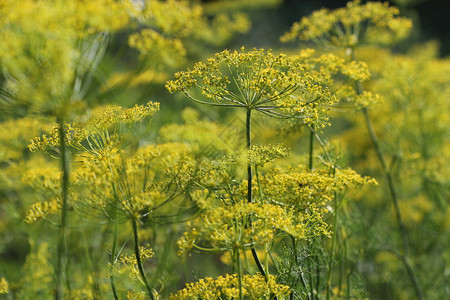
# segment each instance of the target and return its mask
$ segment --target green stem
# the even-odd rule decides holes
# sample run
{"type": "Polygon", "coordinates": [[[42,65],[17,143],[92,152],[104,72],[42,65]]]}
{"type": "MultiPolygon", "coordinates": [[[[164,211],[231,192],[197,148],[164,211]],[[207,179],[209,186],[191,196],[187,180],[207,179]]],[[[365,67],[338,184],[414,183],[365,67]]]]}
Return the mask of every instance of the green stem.
{"type": "Polygon", "coordinates": [[[235,247],[234,250],[235,254],[235,258],[237,266],[238,277],[239,291],[239,299],[242,300],[244,299],[243,295],[242,282],[242,272],[240,256],[239,249],[235,247]]]}
{"type": "Polygon", "coordinates": [[[345,261],[345,265],[347,285],[347,299],[350,300],[351,288],[351,282],[350,280],[351,270],[349,269],[348,258],[347,243],[347,239],[345,239],[344,242],[344,249],[345,255],[344,253],[345,261]]]}
{"type": "Polygon", "coordinates": [[[145,275],[142,264],[140,254],[139,245],[138,232],[136,219],[132,218],[132,225],[134,237],[134,245],[135,255],[139,271],[140,274],[147,290],[149,297],[153,300],[154,300],[153,290],[150,286],[145,275]]]}
{"type": "MultiPolygon", "coordinates": [[[[362,109],[367,129],[378,158],[387,181],[391,198],[394,208],[399,230],[403,245],[403,250],[402,261],[406,269],[415,291],[417,298],[421,300],[424,298],[417,278],[409,260],[409,246],[406,227],[403,222],[401,211],[399,205],[398,197],[391,171],[391,170],[387,163],[371,121],[367,106],[362,109]]],[[[358,80],[356,83],[357,94],[359,95],[363,93],[362,83],[358,80]]],[[[352,49],[352,60],[356,61],[356,54],[354,49],[352,49]]]]}
{"type": "Polygon", "coordinates": [[[113,245],[111,250],[110,265],[110,284],[113,295],[115,300],[116,300],[120,299],[118,297],[116,288],[113,273],[112,275],[112,270],[114,266],[116,259],[116,251],[118,236],[118,208],[116,204],[115,213],[113,233],[113,245]]]}
{"type": "MultiPolygon", "coordinates": [[[[303,287],[307,295],[308,300],[311,300],[311,294],[308,290],[306,283],[306,279],[305,281],[303,270],[302,272],[301,268],[297,253],[297,247],[295,238],[291,235],[292,246],[295,262],[297,266],[300,270],[300,279],[303,287]]],[[[293,295],[292,293],[291,295],[293,295]]]]}
{"type": "MultiPolygon", "coordinates": [[[[251,109],[247,109],[246,120],[246,142],[247,150],[250,150],[251,146],[251,109]]],[[[252,168],[250,164],[251,163],[247,163],[247,177],[248,181],[247,198],[248,203],[252,203],[252,168]]]]}
{"type": "Polygon", "coordinates": [[[316,256],[315,254],[316,271],[315,269],[316,275],[316,284],[314,293],[315,295],[315,299],[319,299],[319,295],[320,279],[320,258],[318,253],[316,256]]]}
{"type": "Polygon", "coordinates": [[[311,296],[311,300],[313,300],[315,299],[314,288],[314,280],[312,266],[313,262],[312,261],[312,257],[307,256],[307,262],[308,270],[307,274],[309,274],[309,288],[311,296]]]}
{"type": "MultiPolygon", "coordinates": [[[[314,126],[313,124],[310,128],[309,149],[309,170],[312,171],[313,167],[313,163],[314,143],[314,137],[315,137],[320,141],[315,131],[314,130],[314,126]]],[[[318,293],[320,280],[319,257],[315,255],[316,269],[316,280],[317,278],[315,292],[313,286],[311,285],[311,289],[312,297],[314,298],[318,298],[317,293],[318,293]]],[[[311,277],[311,283],[312,285],[312,275],[311,277]]]]}
{"type": "Polygon", "coordinates": [[[309,169],[312,170],[313,168],[313,153],[315,132],[314,129],[314,125],[311,125],[310,130],[309,148],[309,169]]]}
{"type": "Polygon", "coordinates": [[[66,146],[64,123],[62,119],[58,119],[60,144],[59,148],[61,153],[61,169],[62,173],[61,188],[61,195],[62,203],[60,219],[59,233],[59,237],[57,251],[56,281],[56,288],[55,299],[59,300],[64,298],[64,290],[63,283],[66,269],[65,266],[67,258],[66,235],[65,231],[67,220],[67,205],[68,199],[69,177],[70,172],[69,157],[66,146]]]}
{"type": "MultiPolygon", "coordinates": [[[[338,205],[337,194],[335,191],[334,196],[334,202],[335,210],[334,214],[335,216],[333,225],[335,234],[333,234],[332,238],[332,242],[328,264],[327,282],[326,299],[329,300],[330,298],[331,287],[332,271],[332,265],[334,257],[334,253],[336,244],[337,232],[338,209],[338,205]]],[[[335,170],[336,168],[334,166],[333,171],[333,175],[335,175],[335,170]]]]}
{"type": "MultiPolygon", "coordinates": [[[[247,150],[250,150],[251,146],[251,109],[249,108],[247,109],[246,118],[246,138],[247,150]]],[[[249,162],[247,165],[247,177],[248,183],[247,202],[252,204],[252,168],[249,162]]],[[[252,255],[260,273],[265,277],[267,277],[266,273],[258,256],[255,248],[254,247],[251,249],[252,255]]]]}

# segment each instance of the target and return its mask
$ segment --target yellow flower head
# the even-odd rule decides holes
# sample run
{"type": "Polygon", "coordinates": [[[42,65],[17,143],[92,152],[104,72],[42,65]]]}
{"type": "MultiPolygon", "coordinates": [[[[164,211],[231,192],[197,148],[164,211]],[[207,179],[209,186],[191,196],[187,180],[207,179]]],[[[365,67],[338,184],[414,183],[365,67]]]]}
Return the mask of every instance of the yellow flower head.
{"type": "MultiPolygon", "coordinates": [[[[181,299],[233,299],[239,297],[239,289],[238,276],[235,274],[230,275],[228,274],[224,276],[226,277],[220,276],[216,279],[208,277],[199,280],[198,282],[186,284],[186,288],[183,289],[174,294],[169,297],[170,300],[181,299]]],[[[261,275],[244,275],[242,279],[242,294],[249,299],[272,299],[273,295],[283,299],[290,294],[290,287],[276,283],[276,277],[271,275],[267,276],[267,278],[261,275]]]]}
{"type": "Polygon", "coordinates": [[[334,10],[322,9],[314,12],[308,17],[303,18],[292,26],[291,30],[282,36],[281,40],[285,42],[297,39],[304,40],[312,40],[319,44],[326,46],[343,47],[345,48],[358,46],[362,44],[380,44],[387,45],[395,42],[408,36],[412,23],[410,19],[399,17],[399,10],[395,7],[390,7],[388,3],[372,2],[368,2],[365,4],[360,4],[360,0],[355,0],[347,3],[346,7],[334,10]]]}
{"type": "Polygon", "coordinates": [[[255,110],[270,116],[284,118],[291,117],[303,120],[305,124],[322,123],[328,118],[329,106],[335,103],[336,99],[328,90],[321,85],[321,81],[312,76],[309,71],[314,67],[308,63],[308,58],[311,53],[305,53],[297,58],[291,59],[284,54],[276,55],[271,51],[266,51],[262,49],[246,52],[244,47],[239,51],[224,51],[216,54],[215,58],[210,58],[205,62],[198,62],[191,70],[175,73],[175,80],[170,81],[165,85],[170,92],[182,91],[192,100],[204,104],[227,107],[240,107],[249,110],[255,110]],[[198,89],[207,100],[198,100],[188,91],[192,89],[198,89]]]}
{"type": "MultiPolygon", "coordinates": [[[[144,105],[136,105],[131,108],[125,108],[118,106],[107,106],[94,109],[92,114],[83,120],[83,118],[70,124],[64,124],[65,139],[67,144],[75,148],[87,150],[82,144],[86,139],[95,135],[105,135],[111,128],[116,127],[115,130],[121,124],[131,124],[138,123],[146,118],[151,116],[159,110],[159,103],[153,102],[149,102],[144,105]]],[[[56,123],[49,134],[45,134],[40,137],[33,138],[28,146],[31,151],[46,150],[49,148],[59,146],[61,142],[59,130],[60,124],[56,123]]]]}
{"type": "Polygon", "coordinates": [[[9,291],[9,287],[8,283],[5,278],[2,277],[0,281],[0,294],[7,294],[9,291]]]}

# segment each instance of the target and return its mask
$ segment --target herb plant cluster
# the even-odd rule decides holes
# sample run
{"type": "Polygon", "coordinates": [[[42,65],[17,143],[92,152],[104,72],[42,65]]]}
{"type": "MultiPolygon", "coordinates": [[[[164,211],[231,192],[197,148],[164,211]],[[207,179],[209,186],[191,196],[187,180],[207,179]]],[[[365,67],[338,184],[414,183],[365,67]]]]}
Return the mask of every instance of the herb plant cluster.
{"type": "Polygon", "coordinates": [[[434,43],[405,47],[413,22],[387,3],[352,1],[337,10],[322,9],[302,18],[279,38],[291,46],[284,49],[241,48],[223,51],[231,38],[249,31],[251,11],[256,8],[270,8],[280,4],[278,0],[212,1],[50,0],[1,0],[0,5],[0,63],[2,70],[0,81],[0,233],[0,299],[438,299],[448,298],[449,262],[449,216],[447,204],[450,173],[448,128],[450,60],[438,57],[434,43]],[[403,42],[404,54],[393,53],[392,46],[403,42]]]}

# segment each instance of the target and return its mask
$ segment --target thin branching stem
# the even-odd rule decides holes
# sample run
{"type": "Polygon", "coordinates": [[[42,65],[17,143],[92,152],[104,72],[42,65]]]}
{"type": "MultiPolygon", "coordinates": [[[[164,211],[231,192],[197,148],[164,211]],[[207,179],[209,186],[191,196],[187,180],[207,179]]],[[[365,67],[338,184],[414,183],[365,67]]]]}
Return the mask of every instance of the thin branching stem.
{"type": "MultiPolygon", "coordinates": [[[[407,271],[409,277],[414,288],[417,298],[421,300],[423,299],[423,294],[416,276],[409,259],[409,246],[407,230],[405,225],[404,225],[399,204],[398,196],[390,168],[387,163],[379,141],[372,124],[369,114],[368,108],[364,107],[362,110],[368,132],[380,163],[388,184],[389,190],[394,208],[400,235],[402,240],[403,248],[402,261],[407,271]]],[[[356,85],[357,94],[363,94],[363,88],[361,82],[357,80],[356,85]]],[[[354,49],[352,49],[351,56],[352,60],[356,61],[356,54],[354,49]]]]}
{"type": "Polygon", "coordinates": [[[314,125],[312,125],[308,128],[310,128],[310,132],[309,147],[309,169],[312,170],[313,168],[313,160],[314,160],[313,156],[315,131],[314,129],[314,125]]]}
{"type": "Polygon", "coordinates": [[[67,210],[69,179],[70,172],[69,157],[66,145],[64,121],[62,119],[58,119],[59,128],[60,144],[59,148],[61,157],[61,169],[62,173],[61,184],[61,195],[62,203],[60,216],[59,237],[57,251],[56,280],[56,284],[55,299],[59,300],[64,298],[64,290],[63,283],[65,275],[67,258],[66,236],[67,210]]]}
{"type": "Polygon", "coordinates": [[[116,300],[120,299],[118,297],[116,288],[114,278],[112,271],[116,261],[116,251],[118,236],[118,211],[119,209],[117,205],[115,205],[115,216],[113,220],[113,243],[111,251],[110,262],[109,266],[110,270],[110,276],[109,274],[110,280],[110,284],[114,299],[116,300]]]}
{"type": "MultiPolygon", "coordinates": [[[[246,138],[247,150],[250,150],[251,146],[251,109],[249,108],[247,109],[246,118],[246,138]]],[[[252,203],[252,168],[249,162],[247,164],[247,177],[248,181],[247,200],[248,203],[252,203]]],[[[255,248],[253,247],[252,247],[251,251],[255,262],[261,274],[265,277],[267,277],[266,273],[258,256],[255,248]]]]}
{"type": "MultiPolygon", "coordinates": [[[[311,294],[308,290],[306,282],[303,271],[301,269],[300,262],[298,258],[297,251],[297,246],[295,237],[291,235],[290,237],[291,237],[293,252],[294,258],[297,266],[300,270],[300,278],[302,285],[305,290],[307,297],[308,300],[311,300],[311,294]]],[[[292,293],[291,295],[293,295],[292,293]]]]}
{"type": "MultiPolygon", "coordinates": [[[[338,211],[339,207],[338,202],[337,192],[335,192],[334,195],[334,224],[333,222],[334,233],[332,237],[331,246],[328,263],[327,278],[326,300],[330,300],[332,273],[332,269],[333,265],[334,255],[336,245],[337,235],[338,215],[338,211]]],[[[335,177],[336,170],[336,166],[333,166],[333,177],[335,177]]]]}
{"type": "MultiPolygon", "coordinates": [[[[246,142],[247,150],[250,150],[251,146],[251,109],[247,109],[246,120],[246,142]]],[[[247,172],[248,186],[247,199],[248,203],[252,203],[252,168],[250,164],[251,163],[247,163],[247,172]]]]}
{"type": "Polygon", "coordinates": [[[150,286],[148,282],[142,265],[139,246],[139,240],[138,235],[137,222],[134,218],[130,221],[132,221],[132,225],[134,238],[134,245],[135,255],[139,272],[142,278],[144,284],[147,290],[148,296],[153,300],[155,299],[153,294],[153,290],[150,286]]]}
{"type": "Polygon", "coordinates": [[[244,299],[243,295],[243,291],[242,276],[243,276],[242,271],[240,255],[239,250],[236,246],[234,249],[235,258],[237,266],[238,277],[239,291],[239,299],[242,300],[244,299]]]}

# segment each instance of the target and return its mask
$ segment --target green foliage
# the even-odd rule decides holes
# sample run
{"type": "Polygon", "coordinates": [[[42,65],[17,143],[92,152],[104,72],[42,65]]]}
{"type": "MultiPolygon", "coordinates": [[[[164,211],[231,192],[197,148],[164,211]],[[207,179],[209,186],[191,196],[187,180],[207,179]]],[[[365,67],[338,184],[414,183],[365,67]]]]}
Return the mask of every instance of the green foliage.
{"type": "Polygon", "coordinates": [[[401,16],[398,9],[382,3],[353,1],[336,10],[321,9],[300,20],[282,37],[282,41],[312,40],[316,49],[254,49],[224,50],[233,36],[249,31],[251,10],[271,8],[281,3],[277,0],[227,1],[150,1],[76,0],[17,1],[0,0],[0,67],[0,109],[5,112],[0,117],[0,240],[0,299],[414,299],[448,299],[448,231],[449,143],[447,130],[449,119],[450,61],[438,57],[435,43],[411,47],[407,53],[395,53],[386,47],[408,36],[412,21],[401,16]]]}

